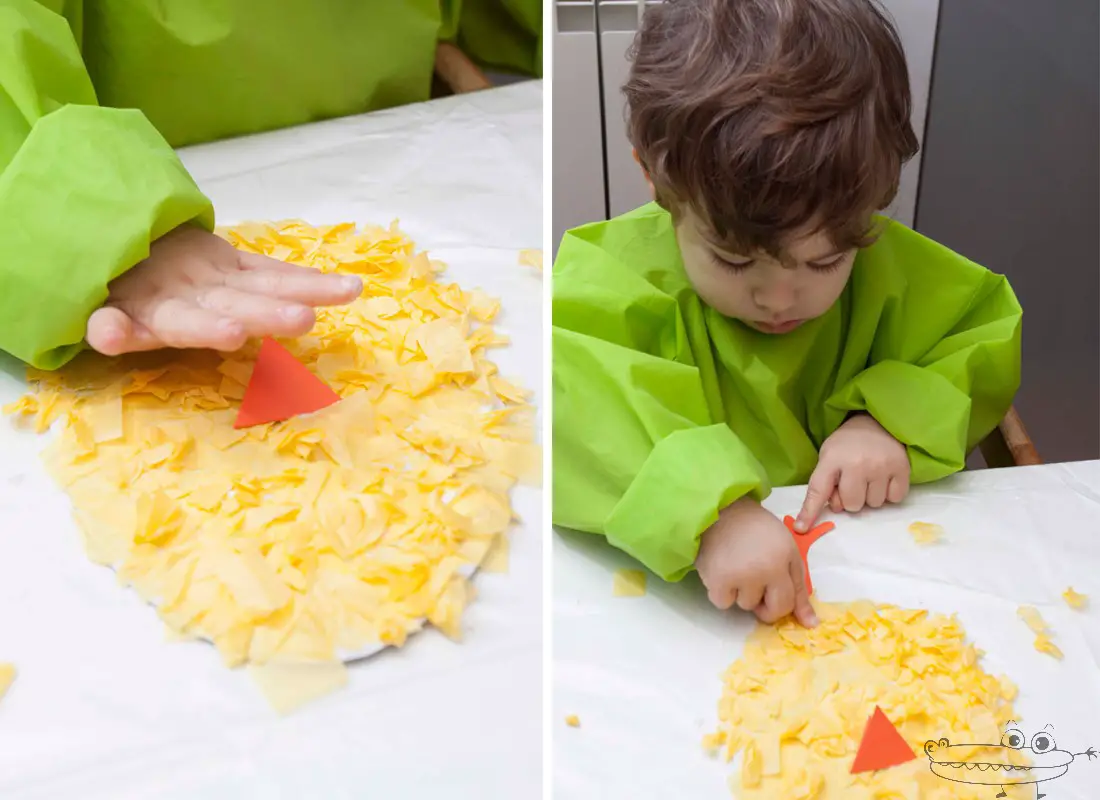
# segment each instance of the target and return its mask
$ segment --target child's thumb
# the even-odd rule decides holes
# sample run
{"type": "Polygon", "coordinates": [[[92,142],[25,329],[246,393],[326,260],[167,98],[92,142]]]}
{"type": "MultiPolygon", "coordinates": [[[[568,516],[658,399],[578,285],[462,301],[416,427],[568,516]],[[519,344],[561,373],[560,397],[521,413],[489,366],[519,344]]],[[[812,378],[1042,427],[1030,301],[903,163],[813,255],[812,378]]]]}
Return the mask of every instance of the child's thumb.
{"type": "Polygon", "coordinates": [[[102,354],[110,356],[118,355],[127,351],[127,343],[132,337],[133,326],[129,317],[120,309],[107,306],[96,310],[89,318],[86,330],[86,342],[95,350],[102,354]]]}
{"type": "Polygon", "coordinates": [[[103,355],[114,356],[126,353],[155,349],[164,345],[143,325],[135,322],[121,309],[111,306],[104,306],[93,313],[89,319],[86,330],[86,340],[90,347],[103,355]]]}
{"type": "Polygon", "coordinates": [[[799,623],[808,628],[817,627],[819,621],[811,603],[803,573],[801,561],[791,563],[791,574],[794,585],[795,594],[794,607],[794,615],[799,623]]]}

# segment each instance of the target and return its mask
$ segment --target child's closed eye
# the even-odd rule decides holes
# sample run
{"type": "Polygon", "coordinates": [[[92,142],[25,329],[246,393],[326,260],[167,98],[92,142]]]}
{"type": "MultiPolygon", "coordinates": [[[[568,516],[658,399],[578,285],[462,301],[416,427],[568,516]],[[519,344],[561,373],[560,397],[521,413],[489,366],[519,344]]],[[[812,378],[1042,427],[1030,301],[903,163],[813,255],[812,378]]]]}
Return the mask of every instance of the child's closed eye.
{"type": "Polygon", "coordinates": [[[735,273],[740,273],[746,271],[755,264],[755,260],[751,259],[744,260],[727,258],[715,253],[711,253],[712,261],[722,269],[735,273]]]}
{"type": "Polygon", "coordinates": [[[840,269],[847,256],[845,252],[835,257],[825,261],[807,262],[807,266],[812,270],[816,272],[827,273],[833,272],[840,269]]]}

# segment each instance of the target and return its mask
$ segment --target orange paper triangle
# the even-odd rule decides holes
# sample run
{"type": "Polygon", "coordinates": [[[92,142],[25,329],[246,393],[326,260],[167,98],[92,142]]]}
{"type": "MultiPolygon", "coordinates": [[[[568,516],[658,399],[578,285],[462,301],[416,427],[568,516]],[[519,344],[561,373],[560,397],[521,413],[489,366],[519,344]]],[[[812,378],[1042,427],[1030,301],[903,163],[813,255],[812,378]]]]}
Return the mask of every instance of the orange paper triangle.
{"type": "Polygon", "coordinates": [[[916,755],[881,709],[877,706],[867,725],[861,743],[851,770],[852,774],[890,768],[916,759],[916,755]]]}
{"type": "Polygon", "coordinates": [[[805,533],[798,532],[795,528],[795,519],[789,515],[784,518],[784,523],[792,534],[802,559],[808,594],[813,595],[813,587],[808,564],[808,553],[810,546],[827,533],[835,529],[835,524],[831,522],[821,523],[805,533]]]}
{"type": "Polygon", "coordinates": [[[315,412],[339,401],[340,397],[329,387],[314,375],[286,349],[271,338],[264,338],[234,425],[237,429],[286,420],[299,415],[315,412]]]}

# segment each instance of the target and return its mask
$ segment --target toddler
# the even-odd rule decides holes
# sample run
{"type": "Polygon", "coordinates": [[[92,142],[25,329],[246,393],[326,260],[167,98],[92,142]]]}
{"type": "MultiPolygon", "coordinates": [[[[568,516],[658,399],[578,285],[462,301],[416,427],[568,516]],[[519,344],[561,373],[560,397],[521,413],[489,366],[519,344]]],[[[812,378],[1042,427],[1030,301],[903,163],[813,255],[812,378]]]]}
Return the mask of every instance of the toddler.
{"type": "Polygon", "coordinates": [[[872,0],[671,0],[648,11],[636,39],[626,91],[629,135],[656,201],[618,218],[572,230],[562,241],[553,271],[554,523],[603,536],[666,580],[679,580],[695,567],[716,607],[739,607],[770,623],[792,613],[803,625],[816,625],[796,547],[784,524],[760,505],[772,486],[809,483],[796,526],[806,531],[824,510],[856,512],[904,500],[911,484],[934,481],[964,468],[966,456],[1002,419],[1019,385],[1021,309],[1006,279],[880,215],[897,193],[901,167],[917,152],[905,58],[895,28],[872,0]]]}

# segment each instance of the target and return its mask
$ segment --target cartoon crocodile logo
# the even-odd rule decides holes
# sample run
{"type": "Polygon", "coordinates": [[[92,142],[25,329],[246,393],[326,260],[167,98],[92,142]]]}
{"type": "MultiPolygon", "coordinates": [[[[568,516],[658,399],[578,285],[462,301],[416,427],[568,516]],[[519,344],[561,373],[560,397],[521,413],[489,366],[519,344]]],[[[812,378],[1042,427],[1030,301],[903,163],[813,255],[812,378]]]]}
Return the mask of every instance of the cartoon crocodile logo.
{"type": "Polygon", "coordinates": [[[1085,757],[1090,761],[1099,755],[1094,748],[1076,754],[1057,748],[1052,731],[1053,726],[1048,725],[1032,737],[1029,746],[1023,733],[1011,721],[999,745],[987,744],[951,744],[947,738],[927,741],[923,749],[930,761],[930,768],[933,774],[950,781],[975,785],[997,786],[1001,789],[996,798],[1006,798],[1005,786],[1035,784],[1037,800],[1047,796],[1039,790],[1039,784],[1059,778],[1067,772],[1071,763],[1078,757],[1085,757]],[[1032,763],[1026,766],[1011,763],[1007,757],[1002,761],[981,761],[962,757],[961,752],[981,748],[989,750],[1023,751],[1032,763]]]}

